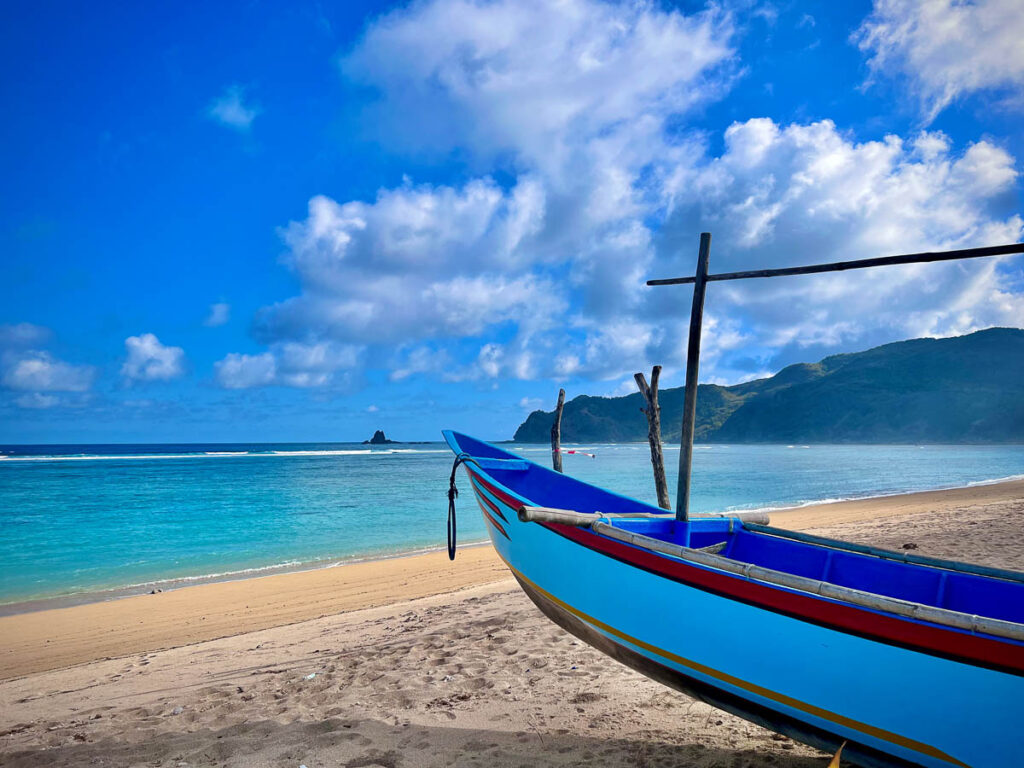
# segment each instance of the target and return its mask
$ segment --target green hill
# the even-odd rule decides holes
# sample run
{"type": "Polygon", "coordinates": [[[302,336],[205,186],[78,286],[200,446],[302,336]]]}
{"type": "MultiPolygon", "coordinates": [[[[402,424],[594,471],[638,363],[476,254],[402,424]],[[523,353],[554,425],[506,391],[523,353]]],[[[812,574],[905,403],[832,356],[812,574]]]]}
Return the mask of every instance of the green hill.
{"type": "MultiPolygon", "coordinates": [[[[857,442],[880,443],[957,442],[1024,442],[1024,329],[994,328],[955,338],[913,340],[889,344],[861,352],[827,357],[818,363],[793,365],[768,378],[729,387],[699,385],[696,439],[703,442],[857,442]]],[[[617,442],[646,440],[647,428],[639,393],[615,398],[580,396],[565,403],[561,435],[566,442],[617,442]]],[[[683,387],[661,391],[663,437],[667,441],[679,440],[683,387]]],[[[516,442],[548,442],[553,412],[534,411],[515,432],[516,442]]]]}

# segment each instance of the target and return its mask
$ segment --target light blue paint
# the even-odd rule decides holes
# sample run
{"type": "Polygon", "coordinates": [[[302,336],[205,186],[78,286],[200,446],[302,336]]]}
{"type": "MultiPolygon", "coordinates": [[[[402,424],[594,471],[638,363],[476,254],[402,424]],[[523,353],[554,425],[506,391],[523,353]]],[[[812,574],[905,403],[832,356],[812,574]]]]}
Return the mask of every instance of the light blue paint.
{"type": "MultiPolygon", "coordinates": [[[[1024,678],[943,659],[860,638],[730,600],[646,573],[576,544],[536,524],[519,522],[510,508],[486,491],[482,492],[507,514],[509,539],[492,532],[492,543],[502,557],[533,583],[583,613],[649,645],[805,703],[930,746],[974,767],[1014,765],[1024,750],[1024,733],[1017,727],[1024,698],[1024,678]]],[[[926,766],[949,767],[950,763],[888,742],[758,695],[682,665],[637,644],[624,643],[633,650],[695,678],[856,741],[926,766]]],[[[543,505],[545,500],[512,493],[525,502],[543,505]]],[[[623,640],[592,624],[604,635],[623,645],[623,640]]],[[[485,470],[491,483],[508,490],[485,470]]]]}

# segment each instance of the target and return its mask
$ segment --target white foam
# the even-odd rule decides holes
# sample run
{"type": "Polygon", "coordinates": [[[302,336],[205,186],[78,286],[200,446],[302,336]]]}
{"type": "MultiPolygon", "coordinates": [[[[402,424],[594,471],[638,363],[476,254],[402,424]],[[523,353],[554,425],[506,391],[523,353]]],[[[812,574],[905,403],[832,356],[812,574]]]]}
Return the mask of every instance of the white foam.
{"type": "MultiPolygon", "coordinates": [[[[82,461],[121,460],[149,460],[172,459],[205,458],[224,458],[219,455],[209,455],[201,453],[194,454],[137,454],[115,455],[63,455],[41,456],[9,456],[5,458],[11,462],[49,462],[82,461]]],[[[254,454],[237,454],[241,455],[256,455],[254,454]]]]}
{"type": "Polygon", "coordinates": [[[12,462],[53,462],[76,461],[146,460],[222,458],[257,457],[360,456],[364,455],[385,456],[400,454],[440,454],[449,453],[449,449],[339,449],[337,450],[306,450],[248,451],[244,452],[224,451],[214,451],[191,453],[163,454],[126,454],[108,455],[92,454],[36,456],[0,456],[4,460],[12,462]]]}
{"type": "Polygon", "coordinates": [[[356,455],[366,455],[374,452],[368,449],[353,449],[351,450],[306,450],[284,451],[272,451],[261,455],[284,456],[323,456],[356,455]]]}

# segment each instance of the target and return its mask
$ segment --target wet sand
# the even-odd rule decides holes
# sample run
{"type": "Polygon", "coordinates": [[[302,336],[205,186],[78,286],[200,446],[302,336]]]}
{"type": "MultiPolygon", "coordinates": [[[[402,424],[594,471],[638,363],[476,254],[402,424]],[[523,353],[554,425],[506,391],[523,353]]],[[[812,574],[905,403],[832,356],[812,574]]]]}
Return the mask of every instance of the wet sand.
{"type": "MultiPolygon", "coordinates": [[[[453,567],[442,553],[199,587],[0,618],[0,758],[4,766],[353,766],[555,766],[584,764],[614,766],[823,766],[827,760],[819,753],[671,691],[604,657],[547,621],[514,585],[489,548],[462,549],[453,567]]],[[[772,523],[895,549],[913,543],[916,553],[1024,570],[1024,480],[1000,484],[834,504],[773,513],[772,523]]]]}

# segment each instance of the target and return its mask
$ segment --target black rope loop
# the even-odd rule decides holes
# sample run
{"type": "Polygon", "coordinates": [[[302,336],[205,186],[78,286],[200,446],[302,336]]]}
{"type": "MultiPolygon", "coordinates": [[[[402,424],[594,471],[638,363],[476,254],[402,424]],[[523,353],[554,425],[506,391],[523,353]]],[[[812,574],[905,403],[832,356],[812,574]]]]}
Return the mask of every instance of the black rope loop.
{"type": "Polygon", "coordinates": [[[465,453],[461,453],[456,456],[451,472],[448,493],[449,502],[447,524],[447,542],[448,554],[450,561],[455,559],[457,533],[455,501],[458,495],[456,484],[456,473],[458,468],[462,463],[469,462],[477,463],[473,457],[465,453]]]}

